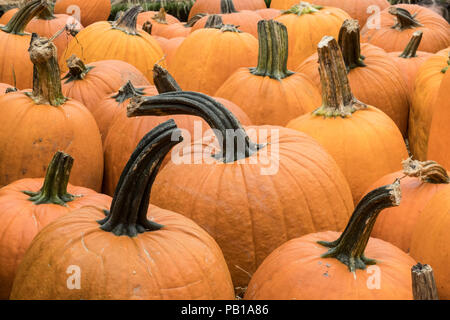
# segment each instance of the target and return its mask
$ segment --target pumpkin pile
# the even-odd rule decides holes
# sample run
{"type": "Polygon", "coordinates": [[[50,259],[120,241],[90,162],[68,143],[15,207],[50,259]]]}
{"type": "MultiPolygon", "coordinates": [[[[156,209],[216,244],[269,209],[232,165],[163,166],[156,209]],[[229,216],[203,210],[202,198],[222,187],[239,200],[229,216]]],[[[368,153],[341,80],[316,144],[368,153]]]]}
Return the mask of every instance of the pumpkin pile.
{"type": "Polygon", "coordinates": [[[395,4],[387,0],[197,0],[182,17],[161,2],[161,8],[144,11],[145,6],[128,3],[117,13],[109,0],[28,0],[0,16],[0,254],[0,300],[127,300],[131,299],[154,300],[288,300],[403,300],[420,299],[415,273],[433,269],[435,286],[430,298],[450,299],[450,135],[450,24],[433,10],[414,4],[395,4]]]}

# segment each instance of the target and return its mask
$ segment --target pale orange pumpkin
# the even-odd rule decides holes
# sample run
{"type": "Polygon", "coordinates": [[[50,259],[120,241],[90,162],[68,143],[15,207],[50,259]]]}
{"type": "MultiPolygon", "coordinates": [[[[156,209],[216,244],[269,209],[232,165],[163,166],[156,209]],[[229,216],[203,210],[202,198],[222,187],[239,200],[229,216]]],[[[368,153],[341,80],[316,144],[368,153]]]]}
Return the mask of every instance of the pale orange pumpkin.
{"type": "Polygon", "coordinates": [[[111,0],[57,0],[54,7],[55,13],[60,14],[67,14],[72,16],[80,21],[82,25],[86,27],[96,22],[101,21],[106,21],[110,14],[111,8],[111,0]]]}

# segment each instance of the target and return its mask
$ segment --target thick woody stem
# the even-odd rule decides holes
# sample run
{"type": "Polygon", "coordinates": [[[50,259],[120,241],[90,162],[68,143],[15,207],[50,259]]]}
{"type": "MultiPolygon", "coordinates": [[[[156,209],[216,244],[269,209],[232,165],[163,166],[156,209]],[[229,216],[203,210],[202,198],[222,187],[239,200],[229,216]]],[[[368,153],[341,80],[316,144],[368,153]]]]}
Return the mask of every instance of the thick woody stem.
{"type": "Polygon", "coordinates": [[[396,17],[396,22],[391,28],[401,31],[407,29],[419,27],[423,26],[420,22],[415,19],[415,15],[411,15],[411,13],[405,9],[397,7],[391,6],[393,7],[390,7],[388,12],[396,17]]]}
{"type": "Polygon", "coordinates": [[[417,57],[417,51],[421,41],[423,33],[423,32],[419,30],[415,32],[414,32],[409,42],[404,50],[399,56],[400,57],[407,59],[415,57],[417,57]]]}
{"type": "Polygon", "coordinates": [[[127,33],[132,35],[136,35],[138,33],[137,30],[137,17],[139,13],[143,11],[142,7],[138,5],[133,7],[128,10],[122,15],[121,15],[119,19],[111,23],[113,28],[121,30],[127,33]]]}
{"type": "Polygon", "coordinates": [[[235,8],[233,1],[234,0],[221,0],[220,5],[222,15],[223,14],[228,14],[238,12],[235,8]]]}
{"type": "Polygon", "coordinates": [[[355,68],[367,66],[363,63],[364,58],[361,54],[360,37],[360,30],[358,20],[347,19],[344,22],[340,30],[338,39],[339,45],[341,49],[344,61],[348,72],[355,68]]]}
{"type": "Polygon", "coordinates": [[[95,67],[91,66],[86,66],[80,58],[78,58],[74,53],[73,55],[69,57],[66,61],[67,66],[69,70],[67,74],[64,76],[63,80],[67,80],[64,82],[67,83],[77,80],[82,80],[89,72],[91,70],[95,67]]]}
{"type": "Polygon", "coordinates": [[[183,91],[182,90],[178,84],[169,72],[164,68],[158,64],[155,64],[153,70],[153,80],[159,94],[168,92],[181,91],[183,91]]]}
{"type": "Polygon", "coordinates": [[[412,287],[413,295],[414,300],[439,300],[433,271],[431,267],[427,264],[423,265],[420,262],[411,268],[412,283],[412,287]]]}
{"type": "Polygon", "coordinates": [[[446,170],[440,165],[437,162],[429,160],[430,161],[422,161],[414,160],[410,157],[402,162],[403,170],[404,174],[410,177],[418,177],[422,181],[427,183],[442,184],[446,184],[450,183],[450,179],[446,170]]]}

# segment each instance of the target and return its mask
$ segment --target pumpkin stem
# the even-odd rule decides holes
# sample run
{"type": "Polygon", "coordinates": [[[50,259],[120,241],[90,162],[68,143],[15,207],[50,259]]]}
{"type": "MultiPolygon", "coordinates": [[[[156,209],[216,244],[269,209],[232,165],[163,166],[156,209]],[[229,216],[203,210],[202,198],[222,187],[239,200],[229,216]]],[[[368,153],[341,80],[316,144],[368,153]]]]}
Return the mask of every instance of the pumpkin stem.
{"type": "Polygon", "coordinates": [[[364,58],[361,54],[360,37],[360,30],[358,20],[347,19],[344,22],[340,30],[338,40],[339,44],[347,71],[348,72],[353,69],[359,67],[363,67],[367,66],[363,63],[364,58]]]}
{"type": "Polygon", "coordinates": [[[164,24],[168,24],[167,20],[166,19],[166,12],[164,8],[165,7],[161,7],[158,13],[157,13],[151,18],[154,20],[159,23],[164,24]]]}
{"type": "Polygon", "coordinates": [[[113,28],[118,29],[128,34],[134,35],[138,34],[137,29],[137,17],[139,13],[143,11],[143,8],[139,5],[138,5],[129,9],[123,14],[115,21],[111,23],[113,28]]]}
{"type": "Polygon", "coordinates": [[[312,14],[320,11],[320,10],[324,8],[323,6],[311,4],[307,2],[303,1],[302,1],[297,4],[293,5],[290,9],[282,11],[282,14],[295,14],[299,16],[306,14],[312,14]]]}
{"type": "Polygon", "coordinates": [[[151,35],[152,33],[152,26],[153,26],[151,22],[147,20],[142,26],[142,29],[146,32],[151,35]]]}
{"type": "Polygon", "coordinates": [[[193,27],[195,24],[197,22],[202,18],[206,16],[208,14],[202,13],[198,13],[200,14],[197,14],[187,21],[184,25],[186,27],[193,27]]]}
{"type": "Polygon", "coordinates": [[[66,80],[65,83],[68,83],[76,80],[80,80],[84,79],[88,72],[94,68],[94,66],[86,66],[80,58],[78,58],[74,53],[73,55],[69,57],[66,61],[67,66],[69,70],[67,74],[62,78],[62,80],[66,80]]]}
{"type": "Polygon", "coordinates": [[[347,265],[350,271],[354,273],[356,269],[365,269],[366,265],[375,264],[377,261],[365,257],[364,252],[368,242],[378,215],[383,209],[399,205],[401,198],[400,180],[398,179],[392,184],[378,188],[370,192],[359,202],[352,215],[344,231],[338,239],[332,242],[318,241],[319,244],[331,248],[321,257],[325,258],[335,258],[347,265]]]}
{"type": "Polygon", "coordinates": [[[238,29],[240,27],[235,25],[229,24],[225,24],[221,26],[220,29],[221,32],[233,32],[242,33],[242,31],[238,29]]]}
{"type": "Polygon", "coordinates": [[[140,97],[132,98],[127,108],[127,113],[128,117],[152,115],[154,116],[184,114],[198,116],[204,119],[214,131],[221,146],[221,152],[213,156],[216,159],[227,163],[246,158],[250,156],[265,146],[253,143],[250,139],[237,118],[224,106],[212,98],[199,92],[181,91],[163,93],[156,96],[148,97],[140,97]]]}
{"type": "Polygon", "coordinates": [[[27,199],[37,205],[42,204],[55,204],[63,206],[67,206],[66,203],[74,200],[77,196],[72,195],[67,192],[67,188],[74,159],[69,155],[58,150],[53,157],[47,169],[42,188],[38,192],[24,191],[21,192],[31,197],[27,199]]]}
{"type": "Polygon", "coordinates": [[[48,7],[46,0],[36,0],[28,3],[16,12],[16,13],[5,26],[0,27],[1,30],[8,33],[22,35],[27,25],[34,17],[38,15],[48,7]]]}
{"type": "Polygon", "coordinates": [[[328,117],[335,117],[339,116],[344,118],[351,115],[354,112],[367,106],[355,98],[352,93],[347,75],[347,70],[339,47],[335,39],[330,36],[326,36],[318,43],[319,70],[322,87],[322,106],[315,110],[312,114],[328,117]]]}
{"type": "Polygon", "coordinates": [[[441,72],[445,74],[446,72],[450,67],[450,51],[449,54],[447,62],[447,66],[442,69],[441,72]]]}
{"type": "Polygon", "coordinates": [[[418,177],[422,181],[427,183],[442,184],[446,184],[450,183],[450,179],[445,168],[444,168],[436,162],[430,160],[426,161],[422,161],[414,160],[411,157],[403,161],[402,160],[403,172],[404,174],[410,177],[418,177]]]}
{"type": "Polygon", "coordinates": [[[212,28],[221,29],[223,25],[224,26],[222,18],[220,15],[213,14],[213,15],[208,16],[207,20],[205,24],[204,28],[212,28]]]}
{"type": "Polygon", "coordinates": [[[142,88],[135,88],[130,80],[128,80],[128,82],[120,88],[116,94],[110,97],[115,99],[119,104],[122,103],[131,97],[140,96],[144,95],[144,89],[142,88]]]}
{"type": "Polygon", "coordinates": [[[56,107],[64,104],[67,99],[62,92],[61,85],[60,70],[57,61],[57,51],[55,45],[46,38],[40,38],[37,34],[33,33],[31,39],[30,47],[28,49],[32,63],[34,64],[33,75],[33,89],[32,93],[25,93],[34,100],[36,104],[48,104],[56,107]]]}
{"type": "Polygon", "coordinates": [[[405,9],[397,7],[390,7],[388,12],[396,17],[396,22],[391,28],[401,31],[407,29],[418,27],[422,27],[423,26],[419,21],[415,19],[415,15],[411,15],[411,13],[405,9]]]}
{"type": "Polygon", "coordinates": [[[167,92],[182,91],[182,90],[178,84],[169,72],[164,68],[158,64],[155,64],[153,70],[153,80],[155,87],[156,87],[159,94],[167,92]]]}
{"type": "Polygon", "coordinates": [[[229,14],[238,12],[235,8],[233,1],[234,0],[221,0],[220,4],[221,14],[229,14]]]}
{"type": "Polygon", "coordinates": [[[172,147],[182,141],[181,130],[178,129],[174,121],[171,119],[154,128],[142,138],[125,167],[122,173],[115,191],[111,206],[110,212],[105,219],[98,221],[101,225],[101,229],[112,233],[118,236],[126,235],[133,238],[142,232],[160,230],[163,226],[147,219],[147,213],[149,204],[149,200],[152,186],[162,162],[172,147]]]}
{"type": "Polygon", "coordinates": [[[422,38],[423,32],[419,30],[419,31],[414,32],[409,42],[404,50],[399,56],[400,57],[407,59],[415,57],[417,57],[417,51],[420,44],[422,38]]]}
{"type": "Polygon", "coordinates": [[[41,20],[53,20],[57,18],[54,15],[53,8],[47,6],[44,10],[37,15],[37,18],[41,20]]]}

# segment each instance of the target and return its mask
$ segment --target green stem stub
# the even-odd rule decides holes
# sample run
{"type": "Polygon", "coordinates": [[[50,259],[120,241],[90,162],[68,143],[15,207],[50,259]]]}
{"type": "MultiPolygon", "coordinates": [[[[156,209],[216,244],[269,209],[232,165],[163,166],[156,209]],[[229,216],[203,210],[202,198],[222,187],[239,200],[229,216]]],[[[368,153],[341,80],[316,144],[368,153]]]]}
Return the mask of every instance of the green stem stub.
{"type": "Polygon", "coordinates": [[[361,54],[360,37],[360,30],[358,20],[347,19],[344,22],[340,30],[339,35],[338,42],[341,49],[344,61],[346,67],[348,72],[355,68],[361,67],[365,67],[364,58],[361,54]]]}
{"type": "Polygon", "coordinates": [[[131,156],[123,171],[116,188],[112,202],[110,211],[103,220],[98,221],[101,229],[106,231],[111,232],[117,236],[123,236],[135,237],[140,233],[148,231],[155,231],[164,227],[153,221],[147,220],[147,213],[149,204],[149,200],[152,186],[163,160],[173,146],[179,143],[183,140],[181,132],[177,127],[174,121],[171,119],[157,126],[144,136],[131,156]]]}
{"type": "Polygon", "coordinates": [[[359,202],[352,215],[344,231],[338,239],[332,242],[318,241],[318,243],[326,247],[331,248],[321,257],[325,258],[335,258],[347,266],[350,272],[354,272],[358,269],[365,269],[367,265],[373,265],[377,261],[365,257],[364,253],[376,220],[379,214],[383,209],[400,205],[401,198],[400,181],[398,178],[393,184],[378,188],[370,192],[359,202]]]}
{"type": "Polygon", "coordinates": [[[136,96],[140,96],[144,95],[144,89],[142,88],[135,88],[130,80],[126,83],[126,84],[121,87],[115,95],[114,95],[110,97],[114,99],[120,104],[129,99],[136,96]]]}
{"type": "Polygon", "coordinates": [[[417,51],[421,41],[423,33],[421,30],[417,30],[419,31],[414,32],[409,42],[404,50],[399,56],[400,57],[407,59],[417,57],[417,51]]]}
{"type": "Polygon", "coordinates": [[[307,14],[311,14],[319,12],[320,10],[324,8],[323,6],[311,4],[307,2],[303,1],[300,2],[300,3],[293,5],[290,9],[282,11],[282,14],[295,14],[299,16],[307,14]]]}
{"type": "Polygon", "coordinates": [[[178,84],[169,72],[164,68],[158,64],[155,64],[153,70],[153,80],[155,87],[156,87],[159,94],[167,92],[182,91],[182,90],[178,84]]]}
{"type": "Polygon", "coordinates": [[[272,20],[260,20],[258,23],[258,33],[259,47],[258,64],[256,68],[250,68],[250,72],[254,75],[263,76],[267,76],[273,79],[281,80],[295,73],[287,69],[288,51],[288,35],[286,27],[282,23],[272,20]]]}
{"type": "Polygon", "coordinates": [[[214,15],[209,15],[206,21],[204,28],[208,28],[221,29],[223,25],[224,27],[223,21],[221,16],[216,14],[212,14],[214,15]]]}
{"type": "Polygon", "coordinates": [[[442,71],[440,72],[445,74],[446,72],[450,67],[450,53],[449,51],[449,56],[447,62],[447,66],[446,66],[441,70],[442,71]]]}
{"type": "Polygon", "coordinates": [[[44,204],[54,204],[63,206],[67,206],[67,202],[73,201],[78,196],[72,195],[67,192],[67,188],[74,159],[69,155],[60,151],[58,151],[54,156],[47,169],[46,174],[42,188],[37,192],[27,191],[23,191],[23,193],[31,197],[27,199],[37,205],[44,204]]]}
{"type": "Polygon", "coordinates": [[[45,10],[48,9],[48,3],[44,0],[35,0],[28,3],[19,10],[16,13],[5,26],[0,27],[1,30],[8,33],[22,35],[24,34],[24,31],[29,22],[36,16],[40,14],[45,10]]]}
{"type": "Polygon", "coordinates": [[[397,7],[391,6],[393,7],[390,7],[388,12],[396,17],[396,23],[390,28],[395,29],[401,31],[407,29],[419,27],[423,27],[423,26],[419,21],[415,19],[416,14],[412,15],[411,14],[410,12],[405,9],[397,7]]]}
{"type": "Polygon", "coordinates": [[[119,19],[113,22],[111,22],[112,28],[120,30],[128,34],[133,35],[138,35],[137,26],[137,18],[138,14],[142,12],[143,8],[139,5],[138,5],[131,8],[121,15],[119,19]]]}
{"type": "Polygon", "coordinates": [[[95,67],[93,66],[86,66],[81,59],[76,56],[77,55],[73,55],[66,60],[67,66],[69,70],[62,80],[66,80],[65,83],[69,83],[73,81],[80,80],[84,79],[89,72],[91,70],[95,67]]]}

